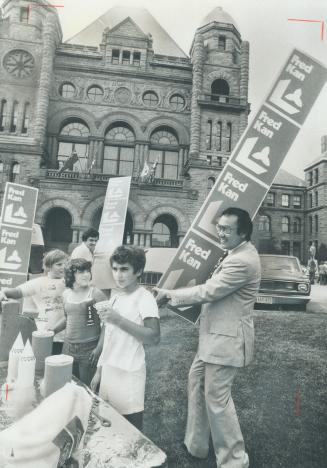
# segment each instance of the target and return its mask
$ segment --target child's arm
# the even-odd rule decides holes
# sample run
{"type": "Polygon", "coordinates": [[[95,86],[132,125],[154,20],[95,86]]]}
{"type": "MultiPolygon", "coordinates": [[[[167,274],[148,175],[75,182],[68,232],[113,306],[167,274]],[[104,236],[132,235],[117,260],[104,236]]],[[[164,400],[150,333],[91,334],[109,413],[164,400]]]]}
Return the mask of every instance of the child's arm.
{"type": "Polygon", "coordinates": [[[5,288],[0,291],[0,302],[4,301],[2,300],[13,299],[19,299],[23,297],[22,290],[21,292],[20,288],[5,288]]]}
{"type": "Polygon", "coordinates": [[[101,320],[114,324],[127,333],[128,333],[145,344],[158,344],[160,340],[160,326],[159,319],[153,317],[149,317],[144,319],[144,325],[139,325],[123,317],[112,308],[107,308],[107,309],[99,313],[101,320]]]}
{"type": "Polygon", "coordinates": [[[100,384],[101,378],[102,367],[100,366],[101,367],[97,367],[97,370],[90,384],[90,387],[93,392],[97,392],[100,384]]]}
{"type": "Polygon", "coordinates": [[[93,367],[95,367],[98,361],[98,360],[103,348],[104,338],[105,330],[105,326],[103,325],[101,329],[101,331],[98,343],[95,349],[91,352],[89,360],[90,360],[92,368],[93,367]]]}
{"type": "Polygon", "coordinates": [[[65,316],[57,322],[56,323],[54,327],[50,328],[48,328],[49,331],[53,331],[55,335],[66,328],[66,316],[65,316]]]}

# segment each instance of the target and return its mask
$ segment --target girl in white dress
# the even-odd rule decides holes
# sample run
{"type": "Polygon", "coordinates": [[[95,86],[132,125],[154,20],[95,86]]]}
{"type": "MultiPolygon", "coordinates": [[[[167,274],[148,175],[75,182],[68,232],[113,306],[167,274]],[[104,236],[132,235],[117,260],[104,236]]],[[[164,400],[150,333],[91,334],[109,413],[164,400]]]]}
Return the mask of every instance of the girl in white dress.
{"type": "Polygon", "coordinates": [[[101,306],[101,304],[96,305],[100,316],[105,324],[105,332],[103,349],[99,359],[97,371],[91,383],[92,390],[96,391],[100,383],[99,395],[108,402],[138,428],[142,431],[146,374],[145,357],[143,344],[157,344],[160,339],[160,329],[158,309],[156,302],[151,293],[137,283],[142,273],[145,265],[145,254],[142,249],[132,246],[121,246],[116,249],[110,258],[110,262],[117,289],[110,300],[101,306]]]}

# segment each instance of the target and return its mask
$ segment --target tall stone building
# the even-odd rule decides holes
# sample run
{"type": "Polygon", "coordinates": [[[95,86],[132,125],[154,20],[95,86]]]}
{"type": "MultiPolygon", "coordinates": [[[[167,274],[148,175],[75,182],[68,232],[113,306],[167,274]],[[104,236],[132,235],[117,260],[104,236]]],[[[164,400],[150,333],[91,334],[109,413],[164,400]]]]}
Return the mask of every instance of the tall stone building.
{"type": "MultiPolygon", "coordinates": [[[[56,10],[47,1],[4,0],[0,25],[0,160],[1,198],[7,180],[38,187],[39,193],[36,221],[43,227],[47,249],[55,246],[65,249],[80,241],[82,232],[86,227],[99,225],[107,183],[112,176],[132,175],[132,182],[125,229],[124,241],[143,246],[178,246],[246,126],[250,107],[248,101],[249,45],[242,39],[235,21],[219,6],[206,16],[195,32],[189,57],[185,54],[147,10],[114,7],[67,42],[62,42],[62,31],[56,10]],[[79,156],[70,170],[60,170],[74,152],[79,156]],[[152,177],[144,178],[139,177],[146,164],[152,169],[152,177]]],[[[303,181],[280,173],[272,191],[276,194],[276,203],[288,194],[294,205],[286,206],[282,200],[280,209],[265,201],[256,220],[255,241],[264,251],[273,237],[279,237],[277,226],[283,214],[290,217],[291,232],[285,232],[282,249],[303,258],[307,241],[304,237],[306,188],[303,181]],[[293,217],[300,218],[301,232],[293,232],[294,222],[293,217]],[[270,232],[265,216],[270,218],[270,232]]]]}

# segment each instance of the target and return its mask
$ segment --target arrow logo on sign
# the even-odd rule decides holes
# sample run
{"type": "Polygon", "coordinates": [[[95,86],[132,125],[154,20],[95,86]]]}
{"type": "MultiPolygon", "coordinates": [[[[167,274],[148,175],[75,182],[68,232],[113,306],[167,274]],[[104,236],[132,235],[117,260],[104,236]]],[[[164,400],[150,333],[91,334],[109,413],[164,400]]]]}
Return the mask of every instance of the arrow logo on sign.
{"type": "MultiPolygon", "coordinates": [[[[290,115],[298,113],[300,110],[292,105],[284,101],[283,97],[291,81],[292,80],[280,80],[277,85],[271,96],[270,101],[282,109],[290,115]]],[[[302,108],[302,99],[301,101],[302,90],[299,88],[292,93],[289,94],[284,98],[295,103],[298,107],[302,108]]]]}
{"type": "Polygon", "coordinates": [[[6,247],[1,250],[0,251],[0,264],[3,266],[1,267],[10,270],[16,270],[20,268],[22,261],[18,254],[17,250],[13,251],[13,253],[7,258],[7,262],[6,259],[7,247],[6,247]],[[10,263],[13,262],[15,263],[10,263]]]}
{"type": "Polygon", "coordinates": [[[23,207],[21,207],[14,213],[13,214],[13,209],[14,205],[13,204],[9,204],[5,209],[4,211],[4,215],[3,222],[6,223],[20,225],[25,224],[27,221],[27,216],[25,212],[23,207]]]}
{"type": "Polygon", "coordinates": [[[255,153],[252,156],[251,153],[259,138],[257,137],[252,137],[247,139],[246,140],[236,158],[236,160],[246,168],[250,170],[259,175],[267,172],[267,169],[250,159],[250,156],[262,161],[267,167],[271,164],[268,156],[271,148],[267,146],[260,151],[255,153]]]}

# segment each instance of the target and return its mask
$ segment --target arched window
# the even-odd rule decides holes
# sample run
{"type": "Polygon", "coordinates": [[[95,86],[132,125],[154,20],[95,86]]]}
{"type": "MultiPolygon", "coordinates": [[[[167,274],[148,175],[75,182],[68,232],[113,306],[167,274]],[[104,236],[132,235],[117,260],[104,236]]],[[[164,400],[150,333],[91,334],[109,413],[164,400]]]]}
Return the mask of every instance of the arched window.
{"type": "Polygon", "coordinates": [[[315,228],[315,233],[318,233],[319,229],[319,226],[318,215],[316,215],[314,216],[315,228]]]}
{"type": "Polygon", "coordinates": [[[8,107],[7,106],[7,102],[4,98],[1,102],[0,109],[0,132],[4,131],[7,121],[7,116],[8,118],[7,111],[8,107]]]}
{"type": "Polygon", "coordinates": [[[289,233],[290,229],[290,221],[289,217],[285,216],[286,217],[282,217],[282,232],[285,233],[289,233]]]}
{"type": "Polygon", "coordinates": [[[221,102],[228,102],[228,97],[230,93],[229,85],[227,81],[223,79],[216,79],[211,85],[211,99],[214,100],[221,102]]]}
{"type": "Polygon", "coordinates": [[[218,40],[218,49],[219,51],[223,51],[226,50],[226,36],[219,35],[218,40]]]}
{"type": "Polygon", "coordinates": [[[301,233],[301,219],[297,217],[297,218],[294,219],[293,224],[293,232],[296,233],[301,233]]]}
{"type": "Polygon", "coordinates": [[[13,133],[17,131],[18,112],[18,102],[16,101],[14,101],[12,109],[12,112],[10,124],[10,132],[13,133]]]}
{"type": "Polygon", "coordinates": [[[46,217],[44,233],[45,248],[48,250],[55,248],[58,248],[64,251],[67,251],[69,245],[72,241],[72,231],[71,227],[72,223],[72,219],[70,213],[65,209],[60,207],[56,207],[49,210],[46,217]]]}
{"type": "Polygon", "coordinates": [[[82,121],[77,119],[64,125],[61,130],[58,139],[59,140],[57,161],[59,170],[71,155],[76,151],[78,158],[72,165],[72,170],[78,172],[87,172],[87,164],[89,148],[89,138],[90,132],[88,126],[82,121]]]}
{"type": "Polygon", "coordinates": [[[215,178],[213,177],[209,177],[208,180],[207,185],[208,191],[210,191],[214,185],[215,183],[215,178]]]}
{"type": "Polygon", "coordinates": [[[216,143],[216,147],[217,151],[221,151],[222,147],[222,123],[223,122],[219,121],[217,123],[217,130],[216,143]]]}
{"type": "Polygon", "coordinates": [[[153,224],[152,239],[151,243],[152,247],[178,247],[178,241],[177,232],[178,228],[177,223],[175,219],[172,215],[164,214],[157,217],[153,224]]]}
{"type": "Polygon", "coordinates": [[[12,182],[18,183],[19,182],[20,170],[20,164],[16,162],[14,162],[11,166],[9,176],[9,181],[12,182]]]}
{"type": "Polygon", "coordinates": [[[75,86],[71,83],[65,83],[61,85],[60,90],[60,95],[63,97],[68,99],[73,97],[75,96],[76,90],[75,86]]]}
{"type": "Polygon", "coordinates": [[[155,177],[169,179],[178,179],[179,175],[179,155],[178,140],[174,130],[166,127],[161,127],[153,132],[150,139],[150,143],[149,162],[156,165],[155,177]]]}
{"type": "Polygon", "coordinates": [[[270,232],[271,230],[271,220],[269,216],[265,215],[260,215],[262,216],[259,216],[258,230],[261,231],[266,232],[270,232]]]}
{"type": "Polygon", "coordinates": [[[170,106],[173,110],[181,110],[184,108],[185,102],[184,97],[178,94],[175,94],[171,96],[169,100],[170,106]]]}
{"type": "Polygon", "coordinates": [[[133,173],[135,137],[133,130],[126,124],[122,122],[118,122],[110,127],[105,135],[105,141],[103,165],[103,173],[107,174],[118,175],[131,176],[133,173]]]}
{"type": "Polygon", "coordinates": [[[130,211],[127,211],[125,223],[123,238],[123,244],[128,245],[134,244],[133,243],[133,221],[132,217],[129,212],[130,211]]]}
{"type": "Polygon", "coordinates": [[[212,120],[208,120],[207,123],[206,147],[207,150],[211,150],[212,146],[212,120]]]}
{"type": "Polygon", "coordinates": [[[30,104],[25,102],[24,109],[22,124],[22,128],[21,132],[22,134],[26,134],[28,131],[30,119],[30,104]]]}
{"type": "Polygon", "coordinates": [[[102,101],[103,95],[104,93],[101,87],[97,86],[91,86],[87,91],[87,96],[89,100],[93,102],[97,102],[97,103],[102,101]]]}

